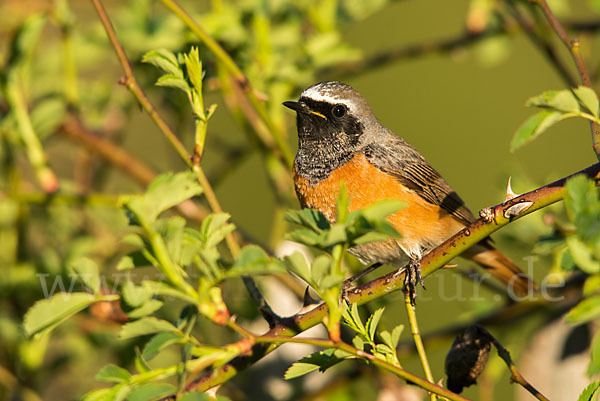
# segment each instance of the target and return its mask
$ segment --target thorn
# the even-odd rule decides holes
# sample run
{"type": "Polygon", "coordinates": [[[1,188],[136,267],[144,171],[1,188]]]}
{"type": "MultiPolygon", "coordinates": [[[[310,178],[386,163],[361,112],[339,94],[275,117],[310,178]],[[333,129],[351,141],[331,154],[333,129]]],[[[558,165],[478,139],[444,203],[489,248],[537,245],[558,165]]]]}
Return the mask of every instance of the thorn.
{"type": "Polygon", "coordinates": [[[305,307],[319,303],[321,302],[310,294],[310,288],[311,287],[307,286],[304,294],[303,301],[303,307],[305,307]]]}
{"type": "Polygon", "coordinates": [[[458,264],[447,264],[443,266],[442,265],[442,269],[446,269],[459,267],[458,266],[458,264]]]}
{"type": "Polygon", "coordinates": [[[514,193],[511,186],[511,176],[509,176],[507,184],[506,192],[506,196],[504,202],[506,202],[514,198],[521,195],[514,193]]]}

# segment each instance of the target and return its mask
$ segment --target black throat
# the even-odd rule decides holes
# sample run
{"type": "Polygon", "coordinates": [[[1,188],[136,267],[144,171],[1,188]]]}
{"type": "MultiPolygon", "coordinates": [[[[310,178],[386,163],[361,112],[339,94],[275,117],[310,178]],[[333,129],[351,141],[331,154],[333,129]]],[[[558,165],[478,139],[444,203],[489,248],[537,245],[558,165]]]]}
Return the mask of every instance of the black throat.
{"type": "Polygon", "coordinates": [[[295,161],[297,174],[310,181],[318,182],[328,177],[334,170],[350,161],[357,152],[364,127],[355,116],[348,114],[341,118],[336,118],[332,113],[333,104],[303,97],[299,100],[309,105],[310,109],[323,115],[327,119],[312,114],[298,113],[297,122],[299,141],[299,146],[295,161]]]}

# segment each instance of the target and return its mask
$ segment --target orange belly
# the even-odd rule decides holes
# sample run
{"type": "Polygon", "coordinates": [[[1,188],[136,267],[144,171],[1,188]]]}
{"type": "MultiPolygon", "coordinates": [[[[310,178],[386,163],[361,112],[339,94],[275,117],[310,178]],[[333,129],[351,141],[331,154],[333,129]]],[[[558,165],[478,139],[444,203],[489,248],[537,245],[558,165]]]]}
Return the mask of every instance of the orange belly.
{"type": "Polygon", "coordinates": [[[402,236],[398,243],[405,249],[412,249],[417,245],[423,248],[430,248],[437,245],[465,226],[443,209],[426,201],[413,191],[406,187],[397,179],[381,171],[369,163],[364,154],[357,154],[346,164],[339,168],[324,180],[312,185],[294,170],[294,179],[297,194],[302,207],[316,209],[322,212],[331,222],[335,221],[336,211],[336,202],[341,180],[345,183],[350,199],[350,211],[363,209],[380,200],[391,199],[401,200],[407,203],[406,207],[388,217],[391,223],[402,236]]]}

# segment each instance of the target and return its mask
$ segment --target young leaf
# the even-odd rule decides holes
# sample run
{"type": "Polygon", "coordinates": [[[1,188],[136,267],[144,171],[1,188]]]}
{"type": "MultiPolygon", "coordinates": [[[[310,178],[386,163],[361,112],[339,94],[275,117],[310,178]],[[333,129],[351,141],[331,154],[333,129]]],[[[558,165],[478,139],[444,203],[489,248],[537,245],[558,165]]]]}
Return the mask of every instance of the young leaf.
{"type": "Polygon", "coordinates": [[[588,367],[587,374],[591,377],[595,375],[600,372],[600,336],[597,332],[593,339],[592,343],[590,347],[591,351],[591,359],[588,367]]]}
{"type": "Polygon", "coordinates": [[[595,117],[598,118],[599,114],[598,115],[599,109],[599,101],[597,95],[593,89],[584,86],[580,86],[577,88],[573,89],[577,97],[588,111],[595,117]]]}
{"type": "Polygon", "coordinates": [[[327,349],[327,350],[316,352],[291,365],[285,373],[284,378],[288,380],[304,375],[318,369],[322,372],[340,362],[351,355],[343,351],[332,349],[327,349]]]}
{"type": "Polygon", "coordinates": [[[320,233],[330,227],[330,223],[321,212],[311,209],[303,209],[299,210],[293,210],[286,212],[283,219],[289,222],[311,230],[316,233],[320,233]]]}
{"type": "Polygon", "coordinates": [[[248,245],[241,250],[235,263],[227,272],[227,276],[250,275],[255,275],[277,273],[285,273],[286,269],[282,262],[277,259],[269,257],[265,251],[258,246],[254,245],[248,245]]]}
{"type": "Polygon", "coordinates": [[[156,335],[151,338],[145,345],[143,350],[142,355],[145,360],[150,360],[154,358],[161,350],[169,346],[169,345],[177,343],[183,339],[182,335],[178,333],[168,332],[164,332],[156,335]]]}
{"type": "Polygon", "coordinates": [[[583,390],[578,399],[578,401],[598,401],[598,396],[600,392],[600,381],[595,381],[590,384],[583,390]]]}
{"type": "Polygon", "coordinates": [[[59,293],[48,299],[44,299],[37,302],[31,307],[25,315],[23,325],[27,336],[42,335],[50,331],[68,318],[92,304],[97,299],[94,295],[86,293],[59,293]]]}
{"type": "Polygon", "coordinates": [[[129,306],[134,307],[138,307],[149,301],[152,298],[153,294],[148,287],[137,286],[130,280],[126,280],[121,289],[123,299],[129,306]]]}
{"type": "Polygon", "coordinates": [[[312,283],[311,275],[305,256],[301,253],[297,251],[285,257],[286,266],[287,266],[289,270],[297,275],[305,281],[310,284],[312,283]]]}
{"type": "Polygon", "coordinates": [[[596,295],[585,299],[580,302],[566,314],[566,322],[573,324],[580,324],[585,323],[600,316],[600,295],[596,295]]]}
{"type": "Polygon", "coordinates": [[[169,74],[178,75],[183,75],[176,57],[173,53],[165,49],[158,49],[146,53],[142,58],[142,62],[151,64],[157,67],[165,72],[169,74]]]}
{"type": "Polygon", "coordinates": [[[315,283],[319,283],[331,269],[331,264],[332,260],[331,256],[327,254],[323,254],[315,258],[312,264],[311,269],[311,278],[315,283]]]}
{"type": "Polygon", "coordinates": [[[600,262],[594,259],[591,251],[584,242],[580,240],[577,236],[572,235],[566,238],[566,242],[573,260],[580,269],[589,274],[594,274],[600,272],[600,262]]]}
{"type": "Polygon", "coordinates": [[[152,317],[146,317],[136,321],[123,325],[120,332],[119,337],[122,339],[127,339],[131,338],[159,332],[173,332],[177,333],[178,329],[168,321],[152,317]]]}
{"type": "Polygon", "coordinates": [[[125,383],[131,378],[131,374],[126,370],[120,367],[113,364],[108,364],[101,369],[96,375],[95,378],[96,380],[110,383],[125,383]]]}
{"type": "Polygon", "coordinates": [[[149,223],[153,223],[160,213],[192,197],[200,194],[203,191],[192,172],[181,172],[176,174],[167,173],[160,176],[151,183],[144,195],[125,197],[124,202],[125,206],[135,215],[138,220],[143,219],[149,223]]]}
{"type": "Polygon", "coordinates": [[[75,260],[69,264],[69,267],[77,274],[78,278],[84,283],[87,288],[95,294],[98,294],[100,287],[100,280],[98,267],[96,263],[92,260],[86,257],[82,257],[75,260]]]}
{"type": "Polygon", "coordinates": [[[132,310],[127,312],[127,315],[131,318],[135,319],[143,317],[153,313],[160,309],[164,303],[161,300],[151,299],[142,305],[132,310]]]}
{"type": "Polygon", "coordinates": [[[375,338],[376,329],[380,319],[385,309],[384,307],[377,309],[368,319],[366,325],[366,331],[369,337],[368,337],[371,342],[374,342],[375,338]]]}
{"type": "Polygon", "coordinates": [[[156,86],[169,87],[179,89],[187,94],[191,89],[188,83],[183,78],[176,75],[171,74],[167,74],[160,77],[156,82],[156,86]]]}
{"type": "Polygon", "coordinates": [[[512,139],[510,149],[512,153],[524,145],[532,141],[552,125],[566,118],[571,117],[560,112],[551,110],[544,110],[535,114],[526,120],[517,130],[512,139]]]}

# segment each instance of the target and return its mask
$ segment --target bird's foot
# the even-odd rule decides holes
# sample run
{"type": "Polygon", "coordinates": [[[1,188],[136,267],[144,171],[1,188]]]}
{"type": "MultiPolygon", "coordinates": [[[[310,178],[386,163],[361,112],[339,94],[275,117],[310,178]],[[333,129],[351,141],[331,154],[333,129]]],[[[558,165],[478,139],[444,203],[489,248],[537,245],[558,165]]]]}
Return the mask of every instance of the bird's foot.
{"type": "Polygon", "coordinates": [[[424,290],[425,288],[426,290],[421,272],[421,263],[420,259],[415,258],[410,260],[410,262],[406,268],[406,272],[404,282],[404,291],[408,292],[411,304],[414,306],[417,295],[416,287],[418,282],[424,290]]]}

